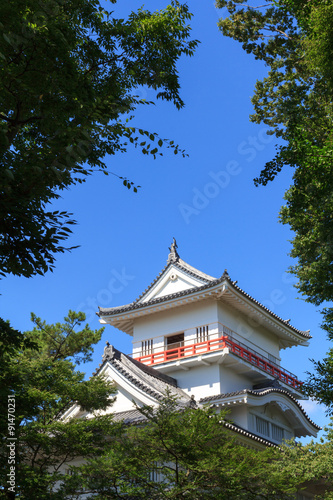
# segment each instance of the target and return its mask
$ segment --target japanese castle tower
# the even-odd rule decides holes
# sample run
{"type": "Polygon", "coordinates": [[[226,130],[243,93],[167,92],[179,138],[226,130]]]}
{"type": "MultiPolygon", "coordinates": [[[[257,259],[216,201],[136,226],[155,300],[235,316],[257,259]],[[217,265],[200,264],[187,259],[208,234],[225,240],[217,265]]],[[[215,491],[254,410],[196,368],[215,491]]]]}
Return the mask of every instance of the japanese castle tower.
{"type": "Polygon", "coordinates": [[[132,303],[120,307],[100,308],[98,314],[101,324],[108,324],[133,337],[133,356],[125,355],[107,343],[101,364],[96,373],[105,375],[117,385],[117,398],[110,411],[115,412],[116,418],[133,423],[144,418],[134,407],[133,400],[138,405],[158,405],[167,390],[177,396],[180,405],[214,405],[216,410],[229,408],[227,427],[248,445],[258,447],[275,445],[293,437],[315,436],[320,428],[309,418],[298,401],[304,398],[301,391],[302,384],[295,375],[280,365],[280,351],[291,346],[307,346],[310,338],[309,332],[299,330],[279,317],[240,288],[225,270],[221,278],[214,278],[194,268],[179,257],[175,240],[171,246],[166,266],[147,289],[132,303]]]}

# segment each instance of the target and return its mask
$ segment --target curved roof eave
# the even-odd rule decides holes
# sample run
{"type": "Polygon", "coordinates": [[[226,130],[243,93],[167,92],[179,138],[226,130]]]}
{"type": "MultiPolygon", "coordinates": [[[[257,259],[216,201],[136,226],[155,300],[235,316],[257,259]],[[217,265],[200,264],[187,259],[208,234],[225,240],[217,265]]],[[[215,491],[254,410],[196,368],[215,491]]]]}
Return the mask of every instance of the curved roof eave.
{"type": "Polygon", "coordinates": [[[284,389],[278,388],[265,388],[260,390],[246,389],[240,391],[236,391],[229,393],[221,394],[200,399],[199,402],[200,404],[211,403],[215,404],[218,402],[231,397],[244,395],[248,395],[256,397],[263,397],[271,393],[278,393],[283,395],[290,399],[295,406],[299,409],[309,424],[317,431],[321,430],[321,427],[316,424],[309,417],[304,409],[295,397],[288,391],[284,389]]]}
{"type": "MultiPolygon", "coordinates": [[[[289,324],[289,320],[284,320],[239,287],[236,282],[232,282],[228,274],[225,272],[221,278],[215,279],[199,287],[192,288],[169,295],[156,298],[146,302],[138,302],[138,299],[131,303],[123,306],[110,308],[99,308],[99,312],[97,314],[101,319],[104,317],[120,316],[124,314],[129,314],[140,309],[143,310],[147,310],[157,305],[164,303],[176,302],[179,298],[194,296],[202,292],[212,290],[217,288],[222,284],[228,292],[242,298],[245,301],[250,302],[251,305],[257,308],[263,314],[274,319],[276,321],[285,329],[291,333],[296,334],[304,339],[310,340],[311,336],[308,331],[302,331],[289,324]]],[[[169,263],[165,269],[169,267],[169,263]]]]}

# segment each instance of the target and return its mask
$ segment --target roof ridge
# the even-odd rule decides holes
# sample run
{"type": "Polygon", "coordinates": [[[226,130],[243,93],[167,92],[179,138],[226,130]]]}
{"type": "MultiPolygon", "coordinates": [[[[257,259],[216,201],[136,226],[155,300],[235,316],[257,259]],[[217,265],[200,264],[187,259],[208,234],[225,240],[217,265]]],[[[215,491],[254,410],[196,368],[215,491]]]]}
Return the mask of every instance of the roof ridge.
{"type": "Polygon", "coordinates": [[[140,389],[156,398],[158,401],[164,398],[163,394],[168,387],[184,402],[190,401],[191,397],[178,387],[176,379],[138,361],[131,358],[112,346],[107,341],[102,358],[103,362],[92,375],[96,376],[108,362],[131,383],[140,389]]]}
{"type": "Polygon", "coordinates": [[[285,320],[269,309],[261,303],[258,301],[252,296],[246,292],[241,288],[237,285],[237,282],[231,282],[230,278],[227,278],[228,281],[230,281],[231,285],[240,292],[244,295],[262,308],[267,312],[277,319],[282,322],[287,326],[288,326],[293,330],[307,337],[308,338],[312,338],[310,334],[309,335],[310,330],[303,331],[298,329],[289,323],[291,319],[285,320]]]}
{"type": "MultiPolygon", "coordinates": [[[[119,306],[115,308],[105,308],[99,307],[98,316],[103,315],[117,311],[121,312],[142,307],[147,307],[161,302],[188,295],[207,289],[225,281],[229,283],[233,287],[247,298],[253,302],[266,312],[290,329],[300,335],[308,339],[312,338],[308,330],[306,331],[300,330],[289,323],[289,320],[284,320],[275,313],[262,304],[238,286],[235,281],[231,281],[230,277],[229,277],[224,274],[222,277],[215,279],[199,287],[187,289],[179,292],[152,299],[146,302],[137,302],[148,290],[148,289],[134,302],[123,306],[119,306]]],[[[149,289],[154,285],[158,278],[157,277],[149,289]]]]}
{"type": "Polygon", "coordinates": [[[192,266],[180,258],[179,258],[176,264],[178,268],[179,267],[189,272],[194,275],[203,279],[207,281],[215,281],[217,278],[211,276],[203,272],[192,266]]]}
{"type": "Polygon", "coordinates": [[[132,304],[138,303],[141,298],[155,285],[162,275],[167,269],[169,267],[174,264],[172,263],[174,262],[168,262],[156,277],[144,291],[140,294],[138,298],[133,301],[132,304]]]}
{"type": "Polygon", "coordinates": [[[119,372],[123,375],[132,383],[137,387],[147,393],[159,400],[161,400],[163,396],[151,388],[143,382],[140,382],[136,377],[132,375],[121,365],[121,361],[117,360],[111,361],[113,360],[108,360],[111,364],[117,368],[119,372]]]}

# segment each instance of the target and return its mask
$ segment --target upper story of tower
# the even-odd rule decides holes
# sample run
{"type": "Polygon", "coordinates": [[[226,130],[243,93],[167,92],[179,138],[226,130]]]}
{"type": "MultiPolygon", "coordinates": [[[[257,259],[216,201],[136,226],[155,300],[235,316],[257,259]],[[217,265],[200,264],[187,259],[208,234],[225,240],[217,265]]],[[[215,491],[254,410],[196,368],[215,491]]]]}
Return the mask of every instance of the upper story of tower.
{"type": "Polygon", "coordinates": [[[170,248],[167,264],[146,290],[132,303],[118,307],[100,309],[98,314],[101,322],[110,324],[133,337],[133,357],[144,364],[154,366],[164,373],[183,373],[185,378],[201,373],[200,368],[205,367],[205,375],[218,367],[220,375],[212,378],[220,380],[220,392],[259,385],[276,379],[300,398],[301,383],[296,376],[280,366],[280,350],[288,347],[300,345],[307,346],[310,338],[309,332],[299,330],[290,324],[289,320],[283,320],[240,288],[225,270],[220,278],[215,278],[196,269],[181,259],[177,251],[175,239],[170,248]],[[222,388],[223,370],[228,370],[228,387],[222,388]]]}

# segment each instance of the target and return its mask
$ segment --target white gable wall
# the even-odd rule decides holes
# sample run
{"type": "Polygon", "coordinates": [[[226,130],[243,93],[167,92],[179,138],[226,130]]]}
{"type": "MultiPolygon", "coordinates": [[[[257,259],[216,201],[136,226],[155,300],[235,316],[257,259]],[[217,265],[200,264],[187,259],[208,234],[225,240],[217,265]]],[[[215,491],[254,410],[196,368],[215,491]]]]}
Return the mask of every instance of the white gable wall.
{"type": "Polygon", "coordinates": [[[133,410],[135,407],[134,402],[139,406],[143,406],[142,402],[137,398],[136,398],[123,388],[124,387],[117,386],[117,391],[115,395],[116,399],[112,406],[109,407],[104,413],[110,414],[108,413],[116,413],[133,410]]]}
{"type": "Polygon", "coordinates": [[[218,304],[218,321],[232,330],[236,334],[234,338],[247,345],[251,348],[266,356],[268,352],[279,360],[280,360],[279,349],[279,339],[260,324],[257,318],[249,316],[247,317],[237,310],[232,308],[220,301],[218,304]]]}
{"type": "Polygon", "coordinates": [[[193,288],[196,288],[206,284],[206,281],[195,277],[188,273],[182,270],[175,266],[171,266],[170,268],[140,300],[139,302],[146,302],[153,299],[176,293],[193,288]]]}
{"type": "Polygon", "coordinates": [[[110,413],[116,413],[135,409],[134,402],[139,406],[148,405],[156,406],[159,402],[152,396],[144,392],[133,384],[122,375],[113,369],[109,363],[101,370],[100,375],[105,376],[107,380],[112,382],[115,386],[117,390],[116,395],[116,400],[110,408],[105,412],[110,413]]]}

